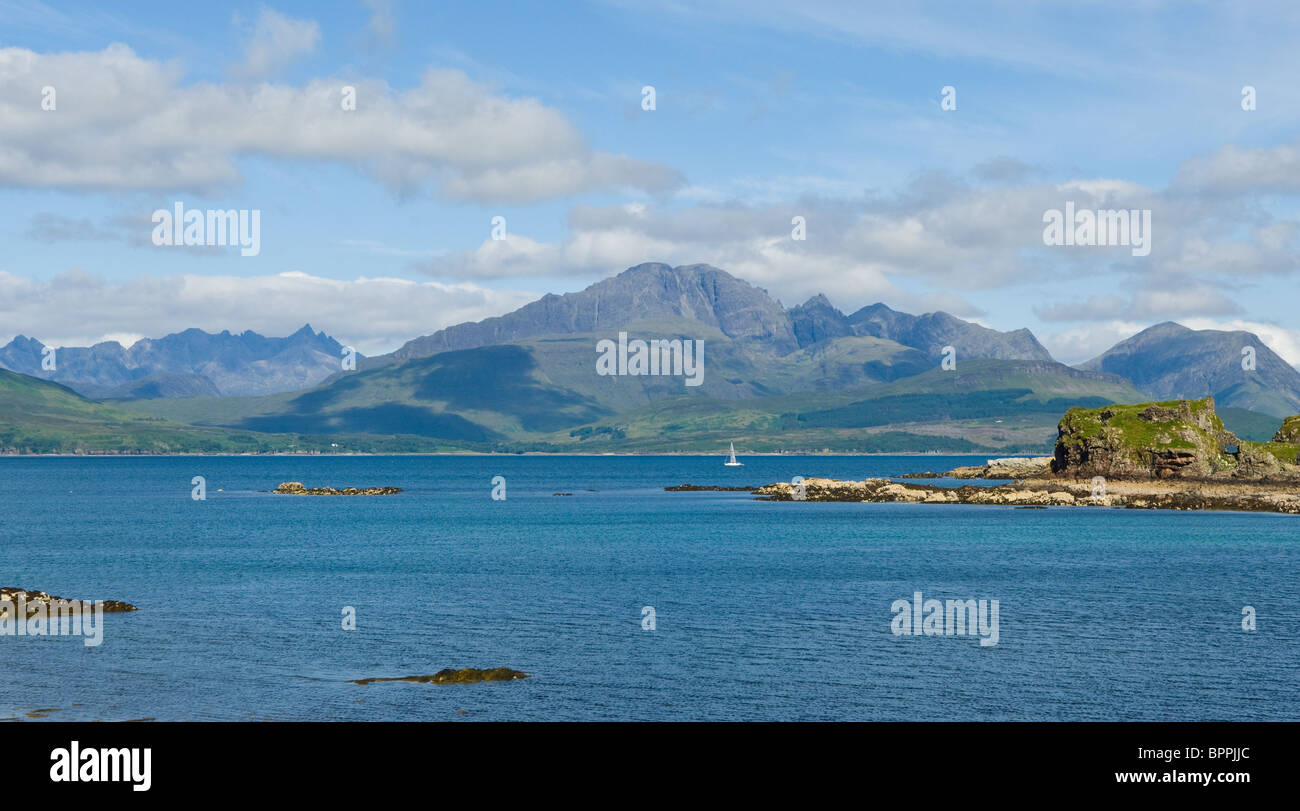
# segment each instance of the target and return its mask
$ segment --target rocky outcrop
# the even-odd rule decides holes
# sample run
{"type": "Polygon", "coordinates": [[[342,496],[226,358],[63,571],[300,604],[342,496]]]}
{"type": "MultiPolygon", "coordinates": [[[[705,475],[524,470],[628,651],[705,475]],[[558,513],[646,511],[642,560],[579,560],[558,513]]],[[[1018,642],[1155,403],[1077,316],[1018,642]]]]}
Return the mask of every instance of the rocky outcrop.
{"type": "Polygon", "coordinates": [[[1295,465],[1300,444],[1277,439],[1291,436],[1300,424],[1289,419],[1271,443],[1256,443],[1240,440],[1224,427],[1215,410],[1214,398],[1109,406],[1096,409],[1072,408],[1060,421],[1051,471],[1054,475],[1078,478],[1104,477],[1109,480],[1130,479],[1238,480],[1300,479],[1300,469],[1295,465]]]}
{"type": "Polygon", "coordinates": [[[465,668],[460,670],[448,668],[431,675],[384,678],[372,678],[355,680],[351,683],[361,685],[388,682],[405,682],[443,684],[460,684],[487,681],[508,681],[529,678],[529,674],[503,667],[487,669],[465,668]]]}
{"type": "Polygon", "coordinates": [[[1029,477],[1036,477],[1048,474],[1053,457],[1011,457],[990,459],[983,465],[961,466],[943,473],[928,472],[903,474],[895,478],[915,479],[928,478],[984,479],[995,480],[1012,480],[1029,477]]]}
{"type": "Polygon", "coordinates": [[[1300,444],[1300,416],[1290,416],[1285,419],[1282,425],[1272,438],[1273,442],[1296,444],[1300,444]]]}
{"type": "Polygon", "coordinates": [[[1108,406],[1097,409],[1071,408],[1060,421],[1051,469],[1054,474],[1081,477],[1101,476],[1110,479],[1139,478],[1203,478],[1236,468],[1238,462],[1232,454],[1242,443],[1225,428],[1215,412],[1212,397],[1200,400],[1108,406]]]}
{"type": "MultiPolygon", "coordinates": [[[[782,482],[762,486],[755,491],[760,500],[1004,505],[1017,507],[1096,506],[1150,509],[1261,511],[1300,514],[1300,442],[1300,417],[1288,418],[1271,443],[1243,442],[1225,428],[1215,412],[1213,398],[1069,410],[1059,423],[1056,449],[1052,457],[990,459],[985,465],[960,467],[943,474],[912,474],[901,478],[934,477],[1014,480],[1008,485],[945,487],[875,478],[856,482],[810,477],[798,485],[782,482]]],[[[670,490],[707,488],[684,485],[670,490]]]]}
{"type": "Polygon", "coordinates": [[[800,486],[783,482],[766,485],[754,491],[760,500],[779,501],[815,501],[891,502],[937,504],[1070,505],[1078,503],[1079,499],[1063,486],[1054,490],[1043,488],[1022,488],[1011,485],[992,487],[973,486],[949,487],[895,482],[889,479],[867,479],[860,481],[845,481],[821,478],[807,478],[800,486]]]}
{"type": "Polygon", "coordinates": [[[1221,510],[1272,512],[1300,514],[1300,493],[1289,483],[1262,484],[1225,481],[1112,481],[1099,489],[1086,480],[1027,479],[1011,484],[987,487],[969,485],[955,488],[897,482],[886,479],[850,481],[814,478],[803,481],[802,488],[785,482],[769,484],[755,491],[760,501],[893,502],[923,504],[971,504],[1021,507],[1038,506],[1118,507],[1140,509],[1221,510]]]}
{"type": "Polygon", "coordinates": [[[301,495],[388,495],[402,492],[401,488],[390,487],[354,488],[336,489],[331,487],[315,488],[307,488],[300,482],[282,482],[273,492],[280,494],[301,495]]]}
{"type": "MultiPolygon", "coordinates": [[[[11,587],[0,587],[0,619],[8,619],[11,610],[17,613],[19,605],[24,605],[26,617],[32,617],[41,610],[38,606],[44,605],[47,614],[52,606],[75,612],[92,601],[70,600],[41,591],[32,591],[11,587]]],[[[137,611],[138,607],[121,601],[110,600],[101,602],[103,613],[119,613],[137,611]]]]}

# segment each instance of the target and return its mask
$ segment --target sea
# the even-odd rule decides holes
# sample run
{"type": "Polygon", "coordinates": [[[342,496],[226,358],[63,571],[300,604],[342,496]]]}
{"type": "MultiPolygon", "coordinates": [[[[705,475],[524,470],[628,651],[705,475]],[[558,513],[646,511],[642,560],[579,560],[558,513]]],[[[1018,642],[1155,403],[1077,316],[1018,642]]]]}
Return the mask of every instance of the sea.
{"type": "Polygon", "coordinates": [[[341,456],[0,458],[0,584],[78,599],[123,600],[140,610],[103,616],[101,645],[73,636],[0,636],[0,720],[570,721],[583,720],[1297,720],[1300,706],[1300,516],[1255,513],[760,501],[748,492],[665,492],[672,485],[756,486],[804,475],[853,479],[946,469],[984,459],[958,456],[741,456],[744,467],[723,467],[723,456],[341,456]],[[997,601],[997,634],[899,632],[901,616],[919,593],[922,601],[997,601]],[[412,676],[465,667],[520,669],[528,679],[459,685],[355,680],[412,676]],[[398,486],[400,495],[361,497],[287,496],[270,492],[283,481],[333,487],[398,486]]]}

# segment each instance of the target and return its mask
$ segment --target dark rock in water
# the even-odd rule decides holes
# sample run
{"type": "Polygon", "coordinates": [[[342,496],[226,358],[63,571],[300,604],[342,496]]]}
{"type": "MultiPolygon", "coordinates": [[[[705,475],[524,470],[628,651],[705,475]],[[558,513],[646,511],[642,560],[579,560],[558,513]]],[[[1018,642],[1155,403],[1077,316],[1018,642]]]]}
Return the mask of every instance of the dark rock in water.
{"type": "MultiPolygon", "coordinates": [[[[26,617],[32,617],[38,610],[35,606],[43,604],[47,612],[52,610],[77,611],[85,604],[93,601],[70,600],[40,591],[31,591],[10,587],[0,587],[0,618],[8,619],[9,605],[14,606],[15,612],[20,601],[24,601],[26,617]]],[[[107,613],[123,613],[139,610],[136,606],[120,601],[102,601],[102,612],[107,613]]]]}
{"type": "Polygon", "coordinates": [[[355,680],[351,683],[362,685],[384,682],[405,682],[443,684],[460,684],[487,681],[507,681],[528,678],[528,674],[505,667],[488,669],[465,668],[459,670],[448,668],[431,675],[384,678],[372,678],[355,680]]]}
{"type": "Polygon", "coordinates": [[[681,485],[665,487],[665,491],[672,492],[704,492],[708,491],[727,492],[752,492],[757,488],[750,486],[705,486],[689,484],[681,484],[681,485]]]}
{"type": "Polygon", "coordinates": [[[390,487],[354,488],[336,489],[331,487],[317,488],[307,488],[300,482],[282,482],[273,492],[280,494],[305,495],[386,495],[402,492],[401,488],[390,487]]]}
{"type": "Polygon", "coordinates": [[[572,496],[574,494],[572,493],[562,493],[556,492],[558,493],[553,493],[553,496],[556,497],[572,496]]]}

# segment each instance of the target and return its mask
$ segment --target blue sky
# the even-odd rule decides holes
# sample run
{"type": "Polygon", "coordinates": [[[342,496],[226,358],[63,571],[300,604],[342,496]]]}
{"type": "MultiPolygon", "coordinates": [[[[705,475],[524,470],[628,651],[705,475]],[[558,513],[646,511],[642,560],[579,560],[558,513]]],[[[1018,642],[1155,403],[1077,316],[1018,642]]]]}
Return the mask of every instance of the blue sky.
{"type": "Polygon", "coordinates": [[[1268,3],[1050,2],[911,4],[718,2],[462,3],[368,2],[195,5],[178,17],[175,3],[32,3],[0,0],[0,342],[21,332],[58,345],[159,335],[191,326],[284,335],[306,322],[372,354],[449,324],[503,313],[546,292],[566,293],[642,261],[709,262],[759,285],[791,306],[821,291],[845,312],[879,300],[912,313],[942,309],[1003,330],[1027,326],[1064,362],[1079,362],[1153,322],[1252,329],[1292,362],[1300,362],[1300,331],[1293,313],[1300,158],[1297,136],[1300,10],[1268,3]],[[150,213],[180,200],[188,207],[261,210],[261,253],[151,245],[150,213]],[[1041,214],[1068,201],[1087,208],[1151,209],[1152,253],[1134,258],[1126,248],[1044,247],[1041,214]],[[355,112],[333,103],[344,85],[358,88],[355,112]],[[808,239],[790,239],[793,216],[806,217],[808,239]],[[489,238],[494,216],[506,217],[506,240],[489,238]],[[956,110],[940,107],[944,86],[956,88],[956,110]],[[39,106],[46,85],[56,88],[56,110],[39,106]],[[641,109],[645,85],[655,87],[656,110],[641,109]],[[1255,87],[1256,110],[1241,109],[1245,85],[1255,87]]]}

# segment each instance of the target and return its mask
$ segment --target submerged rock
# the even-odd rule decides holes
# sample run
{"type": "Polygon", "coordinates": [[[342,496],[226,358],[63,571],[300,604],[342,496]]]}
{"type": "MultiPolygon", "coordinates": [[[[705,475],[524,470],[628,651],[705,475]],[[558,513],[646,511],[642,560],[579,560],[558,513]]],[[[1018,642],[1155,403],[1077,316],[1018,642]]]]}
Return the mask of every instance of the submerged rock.
{"type": "MultiPolygon", "coordinates": [[[[91,601],[70,600],[40,591],[32,591],[11,587],[0,587],[0,619],[8,619],[9,610],[16,611],[21,600],[25,605],[26,618],[34,616],[39,610],[37,605],[44,605],[47,613],[53,607],[75,612],[91,601]]],[[[103,601],[102,609],[103,613],[123,613],[139,610],[136,606],[116,600],[103,601]]]]}
{"type": "Polygon", "coordinates": [[[488,669],[465,668],[460,670],[448,668],[431,675],[382,678],[372,678],[355,680],[351,683],[362,685],[385,682],[407,682],[441,684],[459,684],[486,681],[508,681],[529,678],[528,674],[505,667],[488,669]]]}
{"type": "Polygon", "coordinates": [[[756,488],[749,486],[707,486],[688,484],[684,483],[679,485],[664,487],[665,491],[672,492],[704,492],[708,491],[713,492],[753,492],[756,488]]]}
{"type": "Polygon", "coordinates": [[[303,495],[388,495],[402,492],[401,488],[392,487],[351,488],[337,489],[331,487],[315,488],[307,488],[300,482],[282,482],[273,492],[280,494],[303,495]]]}

